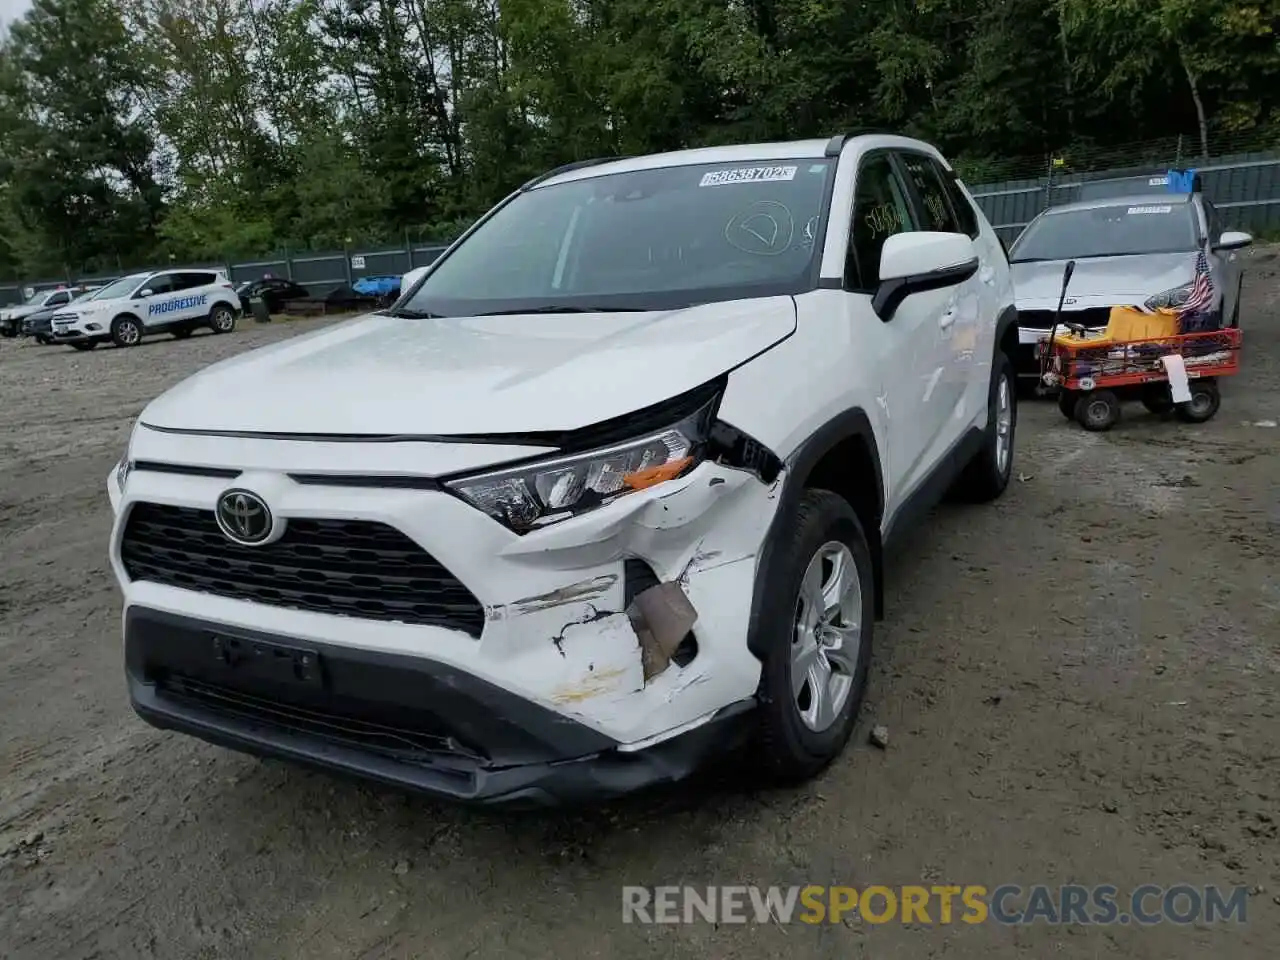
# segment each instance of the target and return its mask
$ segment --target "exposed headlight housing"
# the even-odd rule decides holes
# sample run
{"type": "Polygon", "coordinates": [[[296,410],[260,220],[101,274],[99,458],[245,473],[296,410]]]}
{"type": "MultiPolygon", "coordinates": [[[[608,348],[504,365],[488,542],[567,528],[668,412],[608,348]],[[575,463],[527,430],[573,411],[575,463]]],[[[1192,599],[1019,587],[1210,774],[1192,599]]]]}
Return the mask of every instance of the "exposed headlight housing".
{"type": "Polygon", "coordinates": [[[717,398],[672,426],[632,440],[599,449],[445,482],[446,488],[519,534],[573,517],[637,491],[680,476],[692,470],[706,457],[709,432],[717,398]]]}
{"type": "Polygon", "coordinates": [[[1162,292],[1147,299],[1144,304],[1148,310],[1167,309],[1176,309],[1185,303],[1189,297],[1194,286],[1194,281],[1162,292]]]}

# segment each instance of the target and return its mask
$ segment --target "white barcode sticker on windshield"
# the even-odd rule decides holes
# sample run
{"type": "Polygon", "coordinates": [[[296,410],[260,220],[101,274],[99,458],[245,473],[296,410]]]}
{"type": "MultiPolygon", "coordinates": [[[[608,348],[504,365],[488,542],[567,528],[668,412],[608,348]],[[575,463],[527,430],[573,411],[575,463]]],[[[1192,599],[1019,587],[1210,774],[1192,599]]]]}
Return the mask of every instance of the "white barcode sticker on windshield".
{"type": "Polygon", "coordinates": [[[1134,206],[1127,209],[1127,215],[1144,214],[1167,214],[1172,212],[1172,206],[1164,205],[1156,205],[1154,206],[1134,206]]]}
{"type": "Polygon", "coordinates": [[[798,168],[793,165],[786,166],[771,166],[729,169],[705,173],[698,186],[703,187],[742,183],[750,183],[776,181],[790,181],[794,179],[798,168]]]}

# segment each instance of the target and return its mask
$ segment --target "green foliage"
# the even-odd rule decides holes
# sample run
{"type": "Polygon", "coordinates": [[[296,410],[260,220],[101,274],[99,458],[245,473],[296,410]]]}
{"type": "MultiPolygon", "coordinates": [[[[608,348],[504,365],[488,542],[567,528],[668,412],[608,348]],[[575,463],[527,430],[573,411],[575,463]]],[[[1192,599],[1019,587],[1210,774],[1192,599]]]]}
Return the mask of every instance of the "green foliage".
{"type": "Polygon", "coordinates": [[[956,158],[970,183],[1012,175],[1035,176],[1043,159],[1014,173],[1009,157],[1077,157],[1139,139],[1190,135],[1189,149],[1224,132],[1268,128],[1280,106],[1279,0],[719,0],[39,0],[0,42],[0,273],[29,275],[160,259],[221,258],[381,242],[448,238],[512,188],[551,166],[586,157],[830,133],[852,126],[888,127],[931,138],[956,158]]]}

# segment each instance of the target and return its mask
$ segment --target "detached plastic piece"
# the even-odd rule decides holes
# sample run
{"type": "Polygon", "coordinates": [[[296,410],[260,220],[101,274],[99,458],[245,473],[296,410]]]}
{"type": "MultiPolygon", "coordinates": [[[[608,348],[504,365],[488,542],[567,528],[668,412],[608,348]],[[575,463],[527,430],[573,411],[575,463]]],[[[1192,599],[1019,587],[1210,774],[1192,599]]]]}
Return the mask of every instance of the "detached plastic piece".
{"type": "Polygon", "coordinates": [[[680,583],[670,581],[655,585],[638,594],[627,608],[626,613],[639,639],[644,679],[647,681],[667,669],[675,652],[698,619],[698,615],[680,583]]]}

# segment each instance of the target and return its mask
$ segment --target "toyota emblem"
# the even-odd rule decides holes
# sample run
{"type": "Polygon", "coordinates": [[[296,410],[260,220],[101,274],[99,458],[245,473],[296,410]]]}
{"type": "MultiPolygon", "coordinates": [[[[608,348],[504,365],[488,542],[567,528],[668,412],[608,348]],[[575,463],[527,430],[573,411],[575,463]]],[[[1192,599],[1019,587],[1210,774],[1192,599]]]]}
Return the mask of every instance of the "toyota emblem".
{"type": "Polygon", "coordinates": [[[274,525],[272,515],[265,501],[254,493],[240,489],[232,489],[223,493],[217,503],[215,510],[216,521],[221,532],[231,541],[240,545],[253,546],[265,543],[272,533],[274,525]]]}

